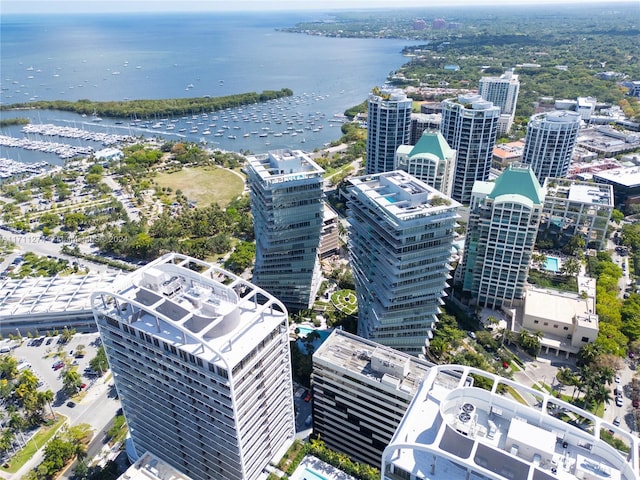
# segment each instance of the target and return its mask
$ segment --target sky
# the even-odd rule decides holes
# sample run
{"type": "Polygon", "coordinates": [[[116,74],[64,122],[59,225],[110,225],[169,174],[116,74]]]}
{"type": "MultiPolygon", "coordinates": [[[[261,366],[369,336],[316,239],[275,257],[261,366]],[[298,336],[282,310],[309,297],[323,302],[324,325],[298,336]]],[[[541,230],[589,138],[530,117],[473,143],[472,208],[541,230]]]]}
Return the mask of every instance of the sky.
{"type": "Polygon", "coordinates": [[[1,0],[0,14],[23,13],[43,13],[140,12],[195,11],[232,11],[287,10],[291,11],[302,10],[339,10],[356,9],[426,7],[445,6],[449,7],[469,5],[502,5],[547,4],[622,3],[622,0],[231,0],[110,0],[1,0]]]}

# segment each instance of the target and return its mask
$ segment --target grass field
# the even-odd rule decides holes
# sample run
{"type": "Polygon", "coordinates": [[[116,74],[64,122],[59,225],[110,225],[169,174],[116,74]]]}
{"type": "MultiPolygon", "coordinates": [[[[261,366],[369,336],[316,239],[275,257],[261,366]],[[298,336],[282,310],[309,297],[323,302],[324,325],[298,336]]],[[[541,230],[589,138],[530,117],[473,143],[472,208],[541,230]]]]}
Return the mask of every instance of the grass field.
{"type": "Polygon", "coordinates": [[[197,167],[195,168],[185,168],[178,172],[160,174],[154,179],[160,187],[171,187],[174,191],[181,190],[188,200],[197,202],[197,206],[206,206],[216,203],[224,208],[233,199],[243,192],[243,182],[239,176],[221,168],[215,167],[197,167]]]}

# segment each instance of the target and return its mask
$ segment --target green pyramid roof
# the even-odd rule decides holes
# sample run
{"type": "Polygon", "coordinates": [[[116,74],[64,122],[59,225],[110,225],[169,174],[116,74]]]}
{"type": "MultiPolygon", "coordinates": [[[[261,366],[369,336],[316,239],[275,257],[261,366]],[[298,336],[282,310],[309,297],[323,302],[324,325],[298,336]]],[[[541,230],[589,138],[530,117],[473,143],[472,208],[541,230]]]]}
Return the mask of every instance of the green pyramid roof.
{"type": "Polygon", "coordinates": [[[425,131],[409,154],[410,157],[420,154],[427,154],[429,153],[434,155],[440,159],[445,159],[451,157],[454,151],[449,146],[442,134],[438,131],[425,131]]]}
{"type": "Polygon", "coordinates": [[[496,179],[494,187],[488,197],[493,199],[503,195],[522,195],[529,199],[535,204],[542,204],[544,201],[544,192],[532,170],[528,166],[516,164],[510,164],[506,170],[496,179]]]}

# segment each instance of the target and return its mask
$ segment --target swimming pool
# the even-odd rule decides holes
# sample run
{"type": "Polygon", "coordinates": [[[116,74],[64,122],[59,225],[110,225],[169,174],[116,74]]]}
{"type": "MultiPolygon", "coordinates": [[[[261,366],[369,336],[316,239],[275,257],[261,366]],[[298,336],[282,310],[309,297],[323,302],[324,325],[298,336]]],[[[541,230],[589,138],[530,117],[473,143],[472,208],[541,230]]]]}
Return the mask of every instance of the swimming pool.
{"type": "Polygon", "coordinates": [[[301,326],[297,327],[296,327],[299,333],[298,335],[301,337],[305,337],[310,333],[314,331],[316,331],[320,336],[322,340],[324,340],[329,336],[330,332],[325,330],[318,330],[310,327],[301,326]]]}
{"type": "Polygon", "coordinates": [[[545,270],[553,272],[558,272],[560,268],[560,259],[556,257],[547,257],[543,267],[545,270]]]}
{"type": "Polygon", "coordinates": [[[327,478],[321,475],[315,471],[308,468],[305,468],[305,469],[302,475],[302,480],[328,480],[327,478]]]}

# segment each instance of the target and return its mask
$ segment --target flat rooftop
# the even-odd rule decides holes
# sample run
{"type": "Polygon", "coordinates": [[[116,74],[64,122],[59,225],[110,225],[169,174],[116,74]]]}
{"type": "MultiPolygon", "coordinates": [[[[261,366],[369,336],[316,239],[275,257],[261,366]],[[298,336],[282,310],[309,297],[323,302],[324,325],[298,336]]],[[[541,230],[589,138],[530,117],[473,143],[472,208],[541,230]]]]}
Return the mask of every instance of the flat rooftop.
{"type": "Polygon", "coordinates": [[[125,277],[124,281],[94,293],[91,298],[94,311],[115,318],[169,344],[177,347],[207,362],[223,361],[226,367],[232,367],[242,360],[260,342],[287,320],[287,309],[276,298],[245,280],[212,264],[176,253],[168,253],[125,277]]]}
{"type": "Polygon", "coordinates": [[[440,365],[432,368],[413,400],[384,455],[383,461],[387,465],[391,463],[416,477],[432,480],[478,480],[486,478],[549,480],[555,479],[564,480],[588,479],[634,480],[638,469],[638,439],[624,430],[574,406],[541,392],[472,367],[456,365],[440,365]],[[600,428],[610,430],[631,448],[628,455],[615,449],[600,438],[600,428]],[[531,405],[522,404],[496,392],[501,383],[517,391],[522,396],[530,399],[531,405]],[[473,386],[475,376],[483,376],[488,382],[486,389],[473,386]],[[582,419],[581,428],[568,422],[565,417],[582,419]],[[467,468],[477,473],[469,475],[467,468]]]}
{"type": "Polygon", "coordinates": [[[378,174],[354,178],[350,180],[354,188],[363,194],[389,214],[401,221],[408,220],[413,218],[434,215],[457,209],[461,205],[437,190],[402,170],[397,170],[378,174]]]}
{"type": "Polygon", "coordinates": [[[271,151],[266,154],[246,157],[250,168],[254,170],[259,177],[263,180],[275,183],[321,177],[325,171],[321,167],[312,160],[310,156],[305,153],[301,150],[292,150],[283,149],[271,151]]]}
{"type": "Polygon", "coordinates": [[[0,322],[7,317],[33,316],[45,314],[69,313],[73,312],[91,314],[91,308],[90,295],[96,290],[118,283],[118,279],[123,278],[127,275],[119,273],[108,273],[46,277],[27,277],[19,279],[6,279],[0,282],[0,322]]]}
{"type": "Polygon", "coordinates": [[[154,455],[149,452],[146,452],[118,478],[121,480],[192,480],[188,476],[177,470],[154,455]]]}
{"type": "Polygon", "coordinates": [[[595,279],[587,277],[579,276],[578,278],[579,290],[586,293],[586,298],[582,298],[579,293],[566,292],[550,289],[545,289],[532,287],[528,287],[525,294],[524,315],[540,318],[546,318],[561,323],[571,324],[574,317],[589,318],[595,313],[595,279]]]}
{"type": "Polygon", "coordinates": [[[568,199],[574,202],[578,202],[588,204],[593,204],[613,206],[613,196],[612,187],[609,185],[599,185],[572,185],[569,189],[568,199]]]}
{"type": "Polygon", "coordinates": [[[361,375],[386,384],[411,395],[415,394],[421,382],[433,364],[396,350],[348,333],[341,330],[334,329],[332,333],[318,349],[313,356],[314,361],[324,361],[358,375],[361,375]]]}
{"type": "Polygon", "coordinates": [[[609,183],[615,184],[626,187],[636,187],[640,186],[640,167],[635,166],[633,167],[626,167],[618,168],[596,173],[592,176],[597,180],[600,179],[609,183]]]}

